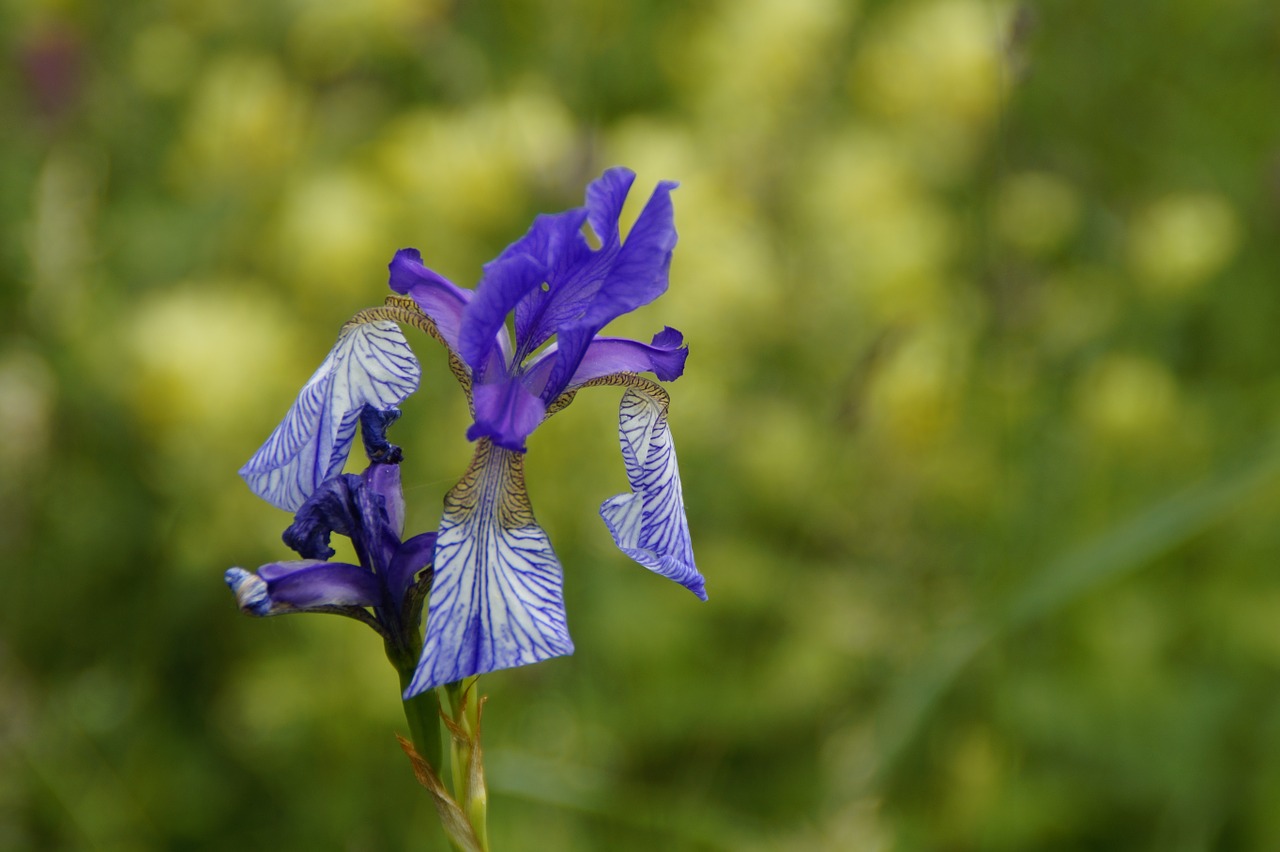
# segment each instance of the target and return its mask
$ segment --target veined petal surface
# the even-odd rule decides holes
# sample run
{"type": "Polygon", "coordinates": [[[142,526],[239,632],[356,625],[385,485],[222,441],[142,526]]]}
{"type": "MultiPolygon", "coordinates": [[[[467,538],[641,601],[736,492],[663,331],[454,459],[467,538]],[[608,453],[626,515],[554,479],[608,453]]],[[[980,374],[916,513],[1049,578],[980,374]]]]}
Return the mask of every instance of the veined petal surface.
{"type": "Polygon", "coordinates": [[[705,583],[694,562],[674,445],[666,418],[668,399],[660,388],[654,385],[651,392],[629,386],[622,399],[619,419],[621,448],[632,493],[615,496],[603,502],[600,512],[618,547],[627,555],[645,567],[688,588],[701,599],[706,600],[705,583]]]}
{"type": "Polygon", "coordinates": [[[522,455],[481,439],[468,472],[445,498],[445,509],[436,540],[434,575],[422,658],[404,697],[481,673],[528,664],[573,652],[564,611],[561,568],[544,531],[535,522],[525,489],[522,455]]]}
{"type": "Polygon", "coordinates": [[[380,409],[392,408],[418,388],[421,371],[417,360],[397,325],[389,320],[346,326],[324,362],[303,388],[292,408],[269,438],[239,472],[254,493],[281,509],[296,511],[321,483],[340,472],[350,450],[361,410],[367,405],[380,409]]]}

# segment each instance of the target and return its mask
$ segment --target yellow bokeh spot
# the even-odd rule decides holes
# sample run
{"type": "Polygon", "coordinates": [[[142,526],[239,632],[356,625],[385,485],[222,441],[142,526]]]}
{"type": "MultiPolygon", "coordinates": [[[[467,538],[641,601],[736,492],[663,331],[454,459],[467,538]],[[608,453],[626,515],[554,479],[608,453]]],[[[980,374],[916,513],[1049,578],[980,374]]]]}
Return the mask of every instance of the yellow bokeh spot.
{"type": "Polygon", "coordinates": [[[759,400],[749,406],[750,416],[743,423],[743,445],[751,448],[750,452],[742,455],[740,459],[750,477],[758,485],[759,493],[768,499],[789,501],[806,498],[814,472],[822,465],[823,449],[820,434],[812,417],[793,406],[759,400]]]}
{"type": "Polygon", "coordinates": [[[845,29],[845,20],[856,11],[858,4],[849,0],[743,0],[724,4],[697,37],[687,72],[689,85],[699,92],[703,107],[717,123],[728,122],[736,128],[773,121],[775,109],[788,107],[800,88],[813,83],[832,48],[831,42],[845,29]]]}
{"type": "Polygon", "coordinates": [[[995,224],[997,233],[1003,241],[1029,254],[1044,254],[1059,248],[1074,232],[1079,222],[1081,210],[1081,201],[1077,192],[1068,182],[1054,175],[1043,172],[1027,172],[1008,177],[1001,184],[996,195],[995,224]]]}
{"type": "Polygon", "coordinates": [[[1125,446],[1143,446],[1157,440],[1176,424],[1179,418],[1179,391],[1176,380],[1163,364],[1142,356],[1115,353],[1102,359],[1082,376],[1076,388],[1077,409],[1085,424],[1094,435],[1104,440],[1125,446]]]}
{"type": "Polygon", "coordinates": [[[873,322],[931,315],[942,307],[943,278],[955,244],[954,225],[944,206],[922,187],[899,149],[885,136],[866,131],[855,131],[838,138],[829,148],[816,153],[804,203],[813,236],[828,267],[831,297],[853,298],[862,317],[873,322]]]}
{"type": "Polygon", "coordinates": [[[265,56],[241,55],[219,58],[202,73],[193,94],[181,144],[172,163],[173,176],[179,184],[202,189],[216,189],[227,183],[248,187],[268,173],[277,173],[293,159],[301,142],[308,105],[303,92],[286,78],[275,60],[265,56]]]}
{"type": "Polygon", "coordinates": [[[892,352],[871,379],[868,390],[868,409],[870,426],[890,444],[905,450],[919,449],[932,444],[948,432],[956,414],[960,385],[964,378],[968,357],[967,347],[957,331],[939,323],[915,329],[892,352]]]}
{"type": "Polygon", "coordinates": [[[21,348],[14,348],[0,355],[0,482],[17,484],[22,473],[42,463],[47,457],[46,448],[51,436],[51,424],[57,388],[56,377],[47,362],[34,352],[21,348]]]}
{"type": "Polygon", "coordinates": [[[957,744],[948,765],[948,782],[957,793],[947,800],[947,812],[944,818],[967,833],[976,831],[1001,795],[1003,779],[1006,774],[999,748],[1000,740],[992,736],[987,728],[975,727],[969,730],[957,744]]]}
{"type": "Polygon", "coordinates": [[[1169,195],[1153,203],[1137,214],[1131,224],[1128,246],[1130,267],[1146,291],[1157,296],[1177,296],[1187,293],[1219,272],[1234,256],[1240,240],[1240,225],[1235,211],[1222,196],[1208,193],[1169,195]]]}
{"type": "Polygon", "coordinates": [[[935,0],[898,5],[871,26],[868,40],[850,68],[850,87],[861,102],[882,115],[899,118],[943,119],[971,125],[982,124],[995,113],[1004,91],[999,47],[1009,13],[1003,4],[998,6],[973,0],[935,0]]]}
{"type": "Polygon", "coordinates": [[[398,44],[410,46],[426,25],[437,19],[446,6],[442,0],[296,0],[297,11],[289,34],[290,53],[306,71],[319,76],[336,75],[349,68],[361,53],[378,53],[398,44]]]}
{"type": "Polygon", "coordinates": [[[385,132],[379,145],[380,163],[403,197],[412,197],[416,212],[424,219],[464,233],[481,229],[505,218],[518,204],[531,183],[543,180],[565,162],[573,142],[572,122],[566,108],[555,96],[535,87],[514,92],[503,99],[483,102],[464,110],[438,111],[424,108],[400,116],[385,132]]]}
{"type": "Polygon", "coordinates": [[[273,303],[252,294],[242,283],[212,280],[152,295],[139,305],[127,333],[134,360],[132,397],[144,419],[166,430],[198,425],[206,436],[244,419],[246,414],[269,408],[284,412],[290,398],[282,377],[298,373],[292,361],[296,338],[292,324],[273,303]]]}
{"type": "Polygon", "coordinates": [[[382,187],[358,172],[344,171],[311,175],[292,189],[285,200],[281,217],[279,242],[282,265],[290,280],[306,298],[373,292],[385,283],[385,267],[390,259],[384,229],[387,213],[382,187]]]}

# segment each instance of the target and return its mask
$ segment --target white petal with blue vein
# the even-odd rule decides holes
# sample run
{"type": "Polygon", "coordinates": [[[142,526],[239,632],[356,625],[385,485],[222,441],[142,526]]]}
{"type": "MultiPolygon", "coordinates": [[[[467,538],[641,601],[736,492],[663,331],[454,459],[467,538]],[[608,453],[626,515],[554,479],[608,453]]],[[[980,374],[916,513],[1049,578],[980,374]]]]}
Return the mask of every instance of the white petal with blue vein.
{"type": "Polygon", "coordinates": [[[652,394],[634,387],[628,388],[621,402],[619,419],[621,448],[632,493],[615,496],[603,503],[600,512],[618,547],[627,555],[645,567],[685,586],[702,599],[706,600],[705,583],[694,562],[674,444],[666,418],[668,399],[655,385],[652,394]]]}
{"type": "Polygon", "coordinates": [[[360,412],[366,404],[384,410],[395,406],[417,388],[422,370],[397,324],[387,320],[346,326],[324,362],[303,388],[291,409],[270,437],[239,472],[254,493],[281,509],[295,512],[320,484],[341,471],[353,442],[360,412]]]}
{"type": "Polygon", "coordinates": [[[427,632],[420,664],[404,696],[485,672],[528,664],[573,652],[564,611],[561,568],[544,531],[535,522],[525,489],[522,454],[494,446],[488,439],[480,439],[469,471],[447,497],[435,549],[435,574],[429,602],[427,632]]]}

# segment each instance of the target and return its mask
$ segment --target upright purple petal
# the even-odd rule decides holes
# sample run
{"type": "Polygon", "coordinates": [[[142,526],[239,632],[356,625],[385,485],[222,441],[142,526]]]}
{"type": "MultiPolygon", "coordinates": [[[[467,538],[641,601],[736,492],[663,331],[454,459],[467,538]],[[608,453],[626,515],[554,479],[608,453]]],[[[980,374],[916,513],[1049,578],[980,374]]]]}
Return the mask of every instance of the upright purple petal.
{"type": "MultiPolygon", "coordinates": [[[[558,220],[542,216],[518,246],[542,261],[548,269],[549,291],[531,293],[518,305],[516,315],[517,353],[524,358],[554,334],[564,335],[566,328],[576,325],[580,339],[588,340],[612,319],[656,298],[666,287],[666,271],[675,239],[670,191],[677,185],[668,181],[660,183],[623,244],[620,239],[619,217],[636,175],[628,169],[614,167],[588,186],[586,209],[571,219],[558,220]],[[584,214],[602,245],[592,252],[579,232],[584,214]]],[[[568,350],[572,359],[577,356],[576,348],[568,350]]],[[[573,370],[567,367],[562,372],[566,378],[573,370]]]]}
{"type": "Polygon", "coordinates": [[[561,569],[545,533],[535,522],[524,485],[523,456],[481,440],[467,474],[448,495],[435,549],[434,574],[422,658],[404,697],[474,675],[572,653],[564,609],[561,569]]]}
{"type": "Polygon", "coordinates": [[[506,317],[527,293],[538,288],[545,281],[546,269],[540,261],[527,254],[505,255],[485,266],[483,276],[464,314],[458,353],[471,368],[475,382],[482,383],[490,378],[495,369],[506,370],[510,365],[496,363],[491,357],[496,351],[498,334],[505,334],[506,317]]]}
{"type": "Polygon", "coordinates": [[[558,326],[583,310],[588,299],[598,287],[608,260],[599,257],[600,252],[593,252],[582,233],[582,227],[588,212],[582,208],[576,208],[559,214],[538,216],[525,236],[505,250],[502,257],[522,253],[538,259],[545,266],[547,287],[530,290],[515,306],[515,332],[520,360],[533,352],[554,334],[558,326]]]}
{"type": "Polygon", "coordinates": [[[384,516],[383,521],[397,538],[403,534],[405,506],[402,490],[399,464],[386,464],[374,463],[369,465],[361,476],[362,485],[367,493],[376,495],[381,499],[384,516]]]}
{"type": "Polygon", "coordinates": [[[399,327],[389,320],[345,326],[331,352],[302,390],[291,409],[266,442],[239,472],[254,493],[280,508],[295,512],[318,486],[341,470],[350,451],[361,410],[367,405],[379,409],[393,408],[418,387],[421,370],[399,327]]]}
{"type": "Polygon", "coordinates": [[[423,264],[419,250],[410,248],[398,251],[389,265],[390,276],[389,285],[393,291],[411,297],[422,311],[431,319],[447,344],[456,354],[459,350],[458,343],[464,309],[472,295],[470,290],[460,288],[423,264]]]}
{"type": "Polygon", "coordinates": [[[587,187],[586,196],[589,223],[605,249],[619,244],[619,221],[624,204],[636,177],[633,171],[624,167],[615,167],[607,170],[587,187]]]}
{"type": "Polygon", "coordinates": [[[649,303],[665,292],[668,286],[668,273],[672,254],[677,242],[677,234],[674,224],[674,212],[670,194],[679,185],[675,182],[660,181],[620,248],[607,278],[583,320],[602,327],[616,317],[649,303]]]}
{"type": "Polygon", "coordinates": [[[577,316],[561,324],[557,329],[558,355],[542,394],[544,400],[548,401],[559,395],[568,385],[593,338],[612,320],[654,300],[667,289],[670,261],[677,238],[670,194],[677,184],[666,181],[660,182],[623,243],[611,256],[609,266],[597,288],[577,316]]]}
{"type": "Polygon", "coordinates": [[[620,406],[620,439],[627,476],[633,492],[606,499],[601,508],[601,515],[619,548],[627,555],[645,567],[686,587],[701,599],[706,600],[705,582],[695,565],[683,500],[682,489],[673,442],[666,419],[667,399],[629,387],[620,406]]]}

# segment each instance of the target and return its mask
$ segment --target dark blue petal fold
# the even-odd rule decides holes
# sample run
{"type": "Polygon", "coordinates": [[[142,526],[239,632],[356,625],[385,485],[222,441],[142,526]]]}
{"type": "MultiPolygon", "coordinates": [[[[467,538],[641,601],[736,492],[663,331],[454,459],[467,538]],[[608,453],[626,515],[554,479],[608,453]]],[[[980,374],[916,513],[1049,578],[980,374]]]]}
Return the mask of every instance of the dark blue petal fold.
{"type": "Polygon", "coordinates": [[[372,462],[397,463],[401,461],[403,456],[401,448],[389,442],[386,436],[386,430],[400,418],[401,414],[400,409],[392,408],[383,410],[366,405],[359,416],[363,443],[367,458],[372,462]]]}
{"type": "Polygon", "coordinates": [[[329,545],[332,532],[352,538],[357,528],[359,510],[355,505],[354,494],[359,489],[360,478],[353,474],[340,474],[323,482],[296,512],[294,521],[283,533],[284,543],[305,559],[325,560],[336,553],[329,545]]]}
{"type": "Polygon", "coordinates": [[[328,543],[333,532],[351,539],[362,562],[378,573],[385,570],[400,543],[399,538],[403,527],[404,509],[399,465],[372,463],[362,475],[341,474],[325,481],[297,512],[294,521],[282,536],[286,544],[306,559],[327,559],[335,553],[328,543]]]}
{"type": "Polygon", "coordinates": [[[387,569],[386,582],[398,609],[405,593],[414,583],[417,575],[424,569],[432,565],[437,534],[433,531],[419,534],[402,543],[393,557],[387,569]]]}
{"type": "Polygon", "coordinates": [[[359,513],[359,525],[350,537],[362,564],[379,574],[385,573],[400,544],[400,537],[403,530],[404,506],[400,480],[400,468],[398,464],[370,464],[359,478],[354,507],[359,513]]]}

